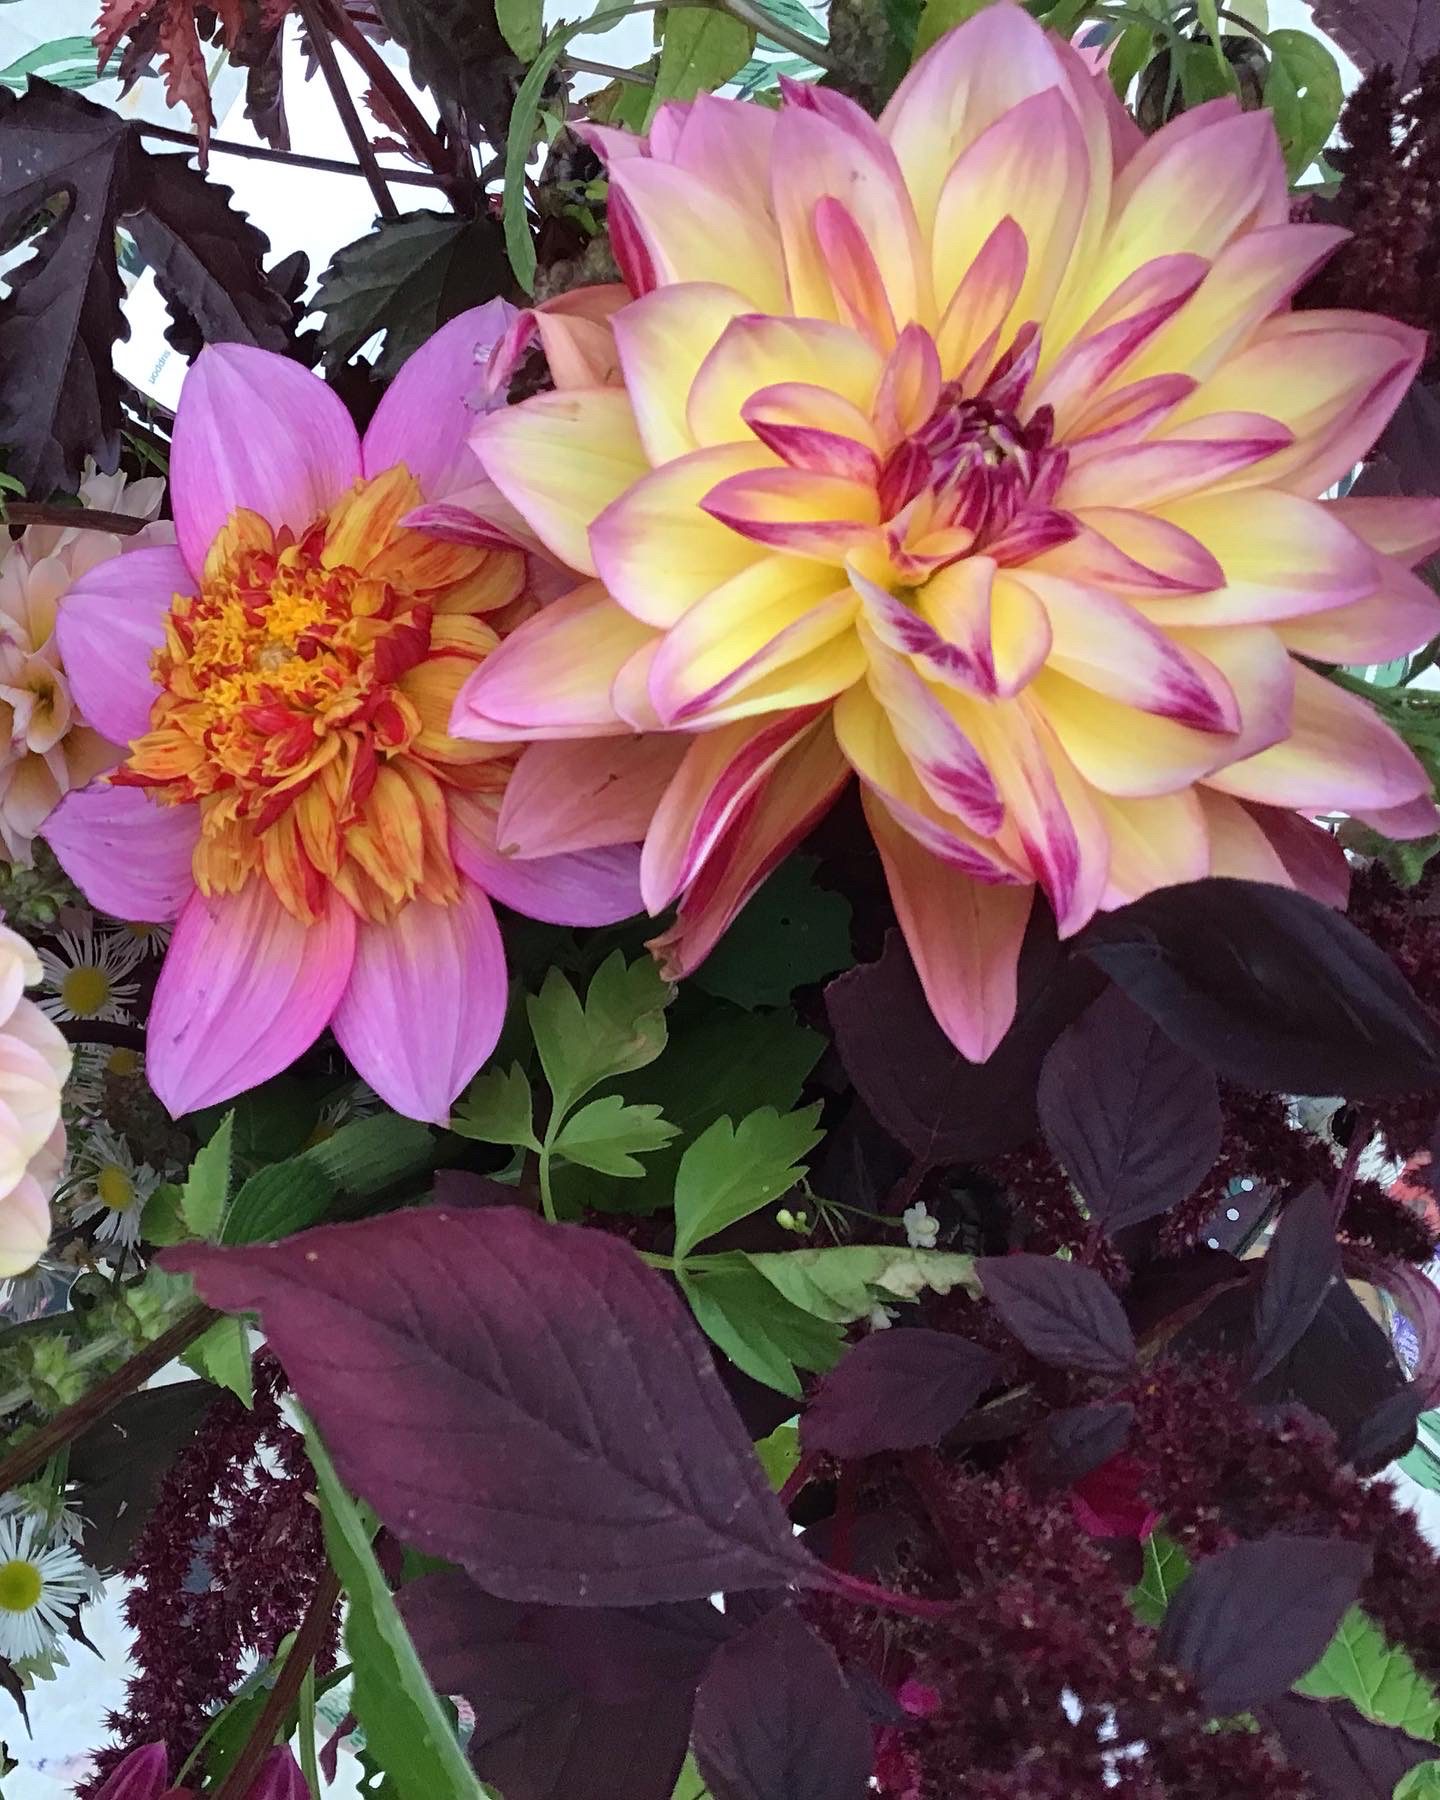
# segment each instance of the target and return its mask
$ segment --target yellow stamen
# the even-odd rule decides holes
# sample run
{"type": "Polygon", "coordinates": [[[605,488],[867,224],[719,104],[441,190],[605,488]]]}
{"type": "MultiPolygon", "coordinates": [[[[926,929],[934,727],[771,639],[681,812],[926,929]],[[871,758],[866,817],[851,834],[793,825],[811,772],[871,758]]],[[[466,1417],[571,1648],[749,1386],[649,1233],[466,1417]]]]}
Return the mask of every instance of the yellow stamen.
{"type": "Polygon", "coordinates": [[[43,1589],[42,1576],[37,1566],[30,1561],[14,1559],[0,1565],[0,1611],[16,1614],[31,1612],[39,1602],[43,1589]]]}
{"type": "Polygon", "coordinates": [[[136,1203],[137,1193],[134,1183],[126,1170],[115,1164],[107,1164],[100,1169],[95,1181],[95,1193],[103,1205],[115,1212],[125,1212],[136,1203]]]}
{"type": "Polygon", "coordinates": [[[82,965],[68,970],[60,982],[59,998],[66,1009],[77,1018],[93,1018],[103,1010],[111,996],[111,980],[103,969],[92,965],[82,965]]]}

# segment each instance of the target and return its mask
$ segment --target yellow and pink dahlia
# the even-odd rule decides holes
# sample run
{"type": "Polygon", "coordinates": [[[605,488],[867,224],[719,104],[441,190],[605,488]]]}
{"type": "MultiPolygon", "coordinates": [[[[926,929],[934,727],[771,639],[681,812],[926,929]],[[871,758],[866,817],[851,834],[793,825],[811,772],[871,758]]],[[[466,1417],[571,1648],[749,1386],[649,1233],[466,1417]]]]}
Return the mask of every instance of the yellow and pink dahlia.
{"type": "Polygon", "coordinates": [[[1408,569],[1440,544],[1440,503],[1321,499],[1369,449],[1418,367],[1421,335],[1368,313],[1290,310],[1290,296],[1345,234],[1290,220],[1285,173],[1270,119],[1223,100],[1194,109],[1146,141],[1069,47],[999,0],[922,57],[877,123],[836,92],[789,85],[779,111],[712,98],[661,108],[646,141],[597,131],[610,168],[612,237],[633,301],[612,315],[620,384],[561,387],[478,421],[472,442],[489,478],[550,550],[589,580],[530,619],[466,681],[451,728],[466,738],[532,740],[500,812],[500,848],[535,856],[564,840],[567,794],[600,735],[683,731],[643,849],[641,891],[653,913],[679,900],[678,922],[656,945],[672,974],[692,969],[772,866],[856,774],[901,923],[938,1020],[966,1055],[988,1055],[1013,1015],[1017,950],[1039,885],[1065,934],[1153,888],[1217,873],[1301,885],[1334,897],[1344,861],[1309,816],[1334,809],[1382,815],[1393,830],[1434,828],[1426,773],[1373,712],[1310,665],[1378,662],[1440,630],[1440,603],[1408,569]]]}
{"type": "Polygon", "coordinates": [[[285,1068],[329,1025],[363,1078],[400,1111],[439,1122],[495,1044],[505,1010],[508,979],[491,896],[559,923],[602,924],[637,911],[638,825],[617,825],[614,809],[580,852],[527,860],[496,854],[496,816],[515,753],[451,736],[448,721],[459,689],[526,605],[526,557],[522,549],[438,541],[407,521],[457,494],[484,491],[485,480],[466,443],[482,360],[505,332],[513,309],[497,302],[452,321],[404,365],[361,441],[335,391],[290,359],[234,344],[205,349],[187,378],[176,419],[170,473],[177,544],[134,551],[90,571],[64,597],[58,637],[79,704],[124,758],[114,773],[63,801],[45,832],[67,870],[94,904],[126,920],[176,921],[147,1025],[147,1077],[174,1114],[223,1100],[285,1068]]]}
{"type": "Polygon", "coordinates": [[[71,1069],[72,1053],[58,1029],[23,992],[42,981],[42,968],[35,950],[10,928],[0,924],[0,1277],[10,1278],[31,1268],[44,1252],[50,1236],[49,1202],[64,1163],[66,1139],[61,1117],[62,1089],[71,1069]]]}

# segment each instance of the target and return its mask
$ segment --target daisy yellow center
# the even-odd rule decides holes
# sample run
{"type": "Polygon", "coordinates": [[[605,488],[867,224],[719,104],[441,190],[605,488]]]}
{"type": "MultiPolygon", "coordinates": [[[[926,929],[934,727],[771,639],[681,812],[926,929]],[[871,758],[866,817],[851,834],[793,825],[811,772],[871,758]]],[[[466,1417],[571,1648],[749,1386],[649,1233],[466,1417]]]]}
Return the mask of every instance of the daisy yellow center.
{"type": "Polygon", "coordinates": [[[521,557],[434,542],[400,526],[422,497],[413,477],[399,467],[357,486],[304,530],[274,529],[252,512],[236,512],[212,544],[197,594],[175,598],[152,667],[158,690],[148,730],[115,780],[148,788],[160,803],[198,803],[202,825],[193,868],[202,892],[233,892],[259,874],[293,915],[309,924],[321,915],[332,886],[364,917],[385,920],[416,895],[444,905],[459,893],[449,846],[448,801],[456,792],[498,786],[490,750],[449,737],[449,710],[459,686],[497,641],[480,615],[517,597],[521,557]]]}
{"type": "Polygon", "coordinates": [[[95,1187],[97,1196],[104,1206],[115,1212],[124,1212],[135,1204],[137,1193],[133,1180],[123,1168],[115,1164],[106,1164],[99,1172],[96,1178],[95,1187]]]}
{"type": "Polygon", "coordinates": [[[95,965],[82,965],[68,970],[60,982],[60,1000],[70,1013],[79,1018],[93,1017],[105,1007],[111,996],[111,981],[105,970],[95,965]]]}
{"type": "Polygon", "coordinates": [[[140,1070],[140,1056],[135,1050],[125,1047],[116,1047],[108,1055],[105,1066],[107,1074],[122,1077],[134,1076],[140,1070]]]}
{"type": "Polygon", "coordinates": [[[12,1559],[0,1566],[0,1611],[15,1614],[27,1613],[33,1610],[41,1598],[43,1587],[41,1572],[35,1564],[27,1560],[12,1559]]]}

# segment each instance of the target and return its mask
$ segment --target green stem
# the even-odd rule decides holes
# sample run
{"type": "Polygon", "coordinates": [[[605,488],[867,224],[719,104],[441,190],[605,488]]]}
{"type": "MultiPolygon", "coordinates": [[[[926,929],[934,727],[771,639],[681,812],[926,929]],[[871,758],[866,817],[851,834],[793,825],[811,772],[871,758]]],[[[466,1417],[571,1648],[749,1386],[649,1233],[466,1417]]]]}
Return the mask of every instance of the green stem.
{"type": "Polygon", "coordinates": [[[539,1186],[543,1211],[547,1221],[553,1224],[558,1222],[553,1196],[550,1174],[551,1145],[548,1137],[540,1152],[538,1167],[539,1186]]]}
{"type": "Polygon", "coordinates": [[[322,1790],[317,1758],[316,1699],[315,1669],[313,1661],[307,1665],[301,1685],[298,1702],[298,1722],[302,1773],[307,1784],[311,1800],[321,1800],[322,1790]]]}

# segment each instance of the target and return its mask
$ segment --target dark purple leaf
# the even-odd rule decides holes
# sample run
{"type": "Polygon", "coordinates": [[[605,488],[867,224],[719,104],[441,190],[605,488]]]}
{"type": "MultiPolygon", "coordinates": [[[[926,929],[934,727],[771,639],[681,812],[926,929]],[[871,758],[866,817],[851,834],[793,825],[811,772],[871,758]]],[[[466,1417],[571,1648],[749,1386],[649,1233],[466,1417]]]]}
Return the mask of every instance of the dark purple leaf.
{"type": "Polygon", "coordinates": [[[1226,878],[1188,883],[1162,890],[1094,921],[1076,943],[1173,1039],[1229,1080],[1266,1091],[1370,1099],[1414,1093],[1440,1084],[1440,1029],[1386,956],[1342,916],[1302,893],[1272,885],[1226,878]]]}
{"type": "Polygon", "coordinates": [[[1217,1159],[1221,1137],[1220,1107],[1214,1074],[1176,1044],[1118,989],[1109,989],[1060,1035],[1044,1060],[1038,1094],[1040,1121],[1048,1145],[1077,1188],[1095,1222],[1110,1234],[1154,1217],[1191,1195],[1217,1159]]]}
{"type": "Polygon", "coordinates": [[[996,1378],[1002,1364],[993,1353],[954,1334],[922,1328],[902,1328],[870,1334],[854,1345],[820,1384],[800,1422],[804,1448],[848,1459],[934,1444],[965,1416],[996,1378]]]}
{"type": "Polygon", "coordinates": [[[1011,1256],[980,1259],[976,1265],[985,1293],[1006,1326],[1032,1354],[1044,1362],[1093,1374],[1121,1377],[1134,1368],[1135,1342],[1121,1303],[1106,1282],[1090,1268],[1044,1255],[1025,1253],[1011,1256]]]}
{"type": "Polygon", "coordinates": [[[1415,87],[1423,62],[1440,55],[1440,10],[1433,0],[1311,0],[1315,25],[1332,37],[1362,70],[1368,72],[1386,64],[1394,70],[1401,93],[1415,87]]]}
{"type": "Polygon", "coordinates": [[[1341,1447],[1342,1457],[1362,1475],[1373,1475],[1406,1454],[1415,1445],[1418,1417],[1424,1409],[1419,1391],[1412,1384],[1382,1400],[1344,1436],[1341,1447]]]}
{"type": "Polygon", "coordinates": [[[1020,956],[1018,1012],[1009,1031],[986,1063],[973,1064],[956,1051],[935,1022],[900,933],[889,934],[880,961],[858,967],[828,984],[826,1002],[839,1053],[853,1084],[882,1126],[915,1156],[935,1165],[990,1158],[1028,1141],[1035,1131],[1034,1093],[1042,1058],[1057,1035],[1094,995],[1099,981],[1082,961],[1064,961],[1048,913],[1038,906],[1020,956]]]}
{"type": "Polygon", "coordinates": [[[1433,494],[1440,461],[1440,384],[1417,381],[1409,388],[1358,477],[1353,492],[1360,496],[1385,495],[1429,496],[1433,494]]]}
{"type": "Polygon", "coordinates": [[[1260,1724],[1278,1739],[1288,1759],[1309,1778],[1316,1800],[1390,1800],[1397,1783],[1413,1768],[1431,1759],[1436,1747],[1403,1731],[1372,1722],[1347,1702],[1316,1700],[1284,1693],[1256,1709],[1260,1724]]]}
{"type": "Polygon", "coordinates": [[[1339,1247],[1335,1239],[1331,1198],[1316,1184],[1286,1205],[1265,1257],[1255,1319],[1255,1358],[1251,1379],[1258,1381],[1271,1372],[1294,1348],[1314,1320],[1329,1289],[1340,1273],[1339,1247]]]}
{"type": "Polygon", "coordinates": [[[225,1310],[257,1312],[300,1400],[324,1438],[341,1476],[405,1542],[460,1564],[488,1591],[518,1601],[596,1606],[644,1604],[701,1597],[725,1588],[772,1587],[812,1577],[690,1316],[668,1284],[615,1237],[573,1226],[553,1226],[518,1208],[450,1212],[428,1207],[305,1232],[278,1244],[230,1249],[192,1246],[166,1254],[167,1266],[192,1272],[204,1298],[225,1310]]]}
{"type": "Polygon", "coordinates": [[[700,1683],[695,1705],[693,1741],[696,1762],[715,1800],[865,1800],[872,1764],[872,1738],[866,1715],[830,1650],[789,1607],[777,1608],[718,1650],[700,1683]]]}
{"type": "Polygon", "coordinates": [[[0,1690],[6,1693],[16,1704],[28,1733],[31,1729],[28,1712],[28,1700],[26,1686],[12,1664],[7,1658],[0,1656],[0,1690]]]}
{"type": "MultiPolygon", "coordinates": [[[[654,1665],[651,1679],[614,1683],[610,1692],[593,1692],[555,1655],[554,1642],[568,1633],[586,1644],[591,1660],[600,1668],[617,1619],[622,1617],[620,1657],[632,1677],[635,1642],[645,1634],[635,1615],[614,1615],[602,1609],[534,1608],[496,1599],[457,1572],[424,1576],[400,1590],[398,1604],[425,1670],[438,1692],[467,1699],[478,1721],[467,1752],[478,1775],[513,1800],[571,1800],[580,1793],[597,1800],[669,1800],[686,1752],[694,1687],[706,1657],[723,1634],[723,1621],[700,1655],[678,1654],[666,1669],[654,1665]]],[[[655,1654],[676,1635],[662,1625],[657,1628],[655,1654]]],[[[681,1632],[682,1652],[693,1641],[681,1632]]]]}
{"type": "Polygon", "coordinates": [[[220,1396],[210,1381],[181,1381],[132,1394],[69,1446],[69,1479],[78,1485],[77,1507],[85,1522],[82,1546],[85,1559],[104,1573],[122,1566],[135,1539],[154,1509],[162,1479],[220,1396]]]}
{"type": "Polygon", "coordinates": [[[1242,1712],[1282,1694],[1321,1658],[1344,1612],[1354,1603],[1371,1563],[1371,1548],[1340,1539],[1277,1533],[1233,1547],[1201,1562],[1179,1588],[1169,1606],[1159,1637],[1159,1656],[1189,1672],[1207,1708],[1218,1717],[1242,1712]]]}
{"type": "Polygon", "coordinates": [[[1079,1406],[1052,1413],[1038,1428],[1029,1447],[1028,1463],[1031,1482],[1042,1491],[1072,1486],[1126,1448],[1134,1424],[1134,1407],[1126,1401],[1079,1406]]]}

